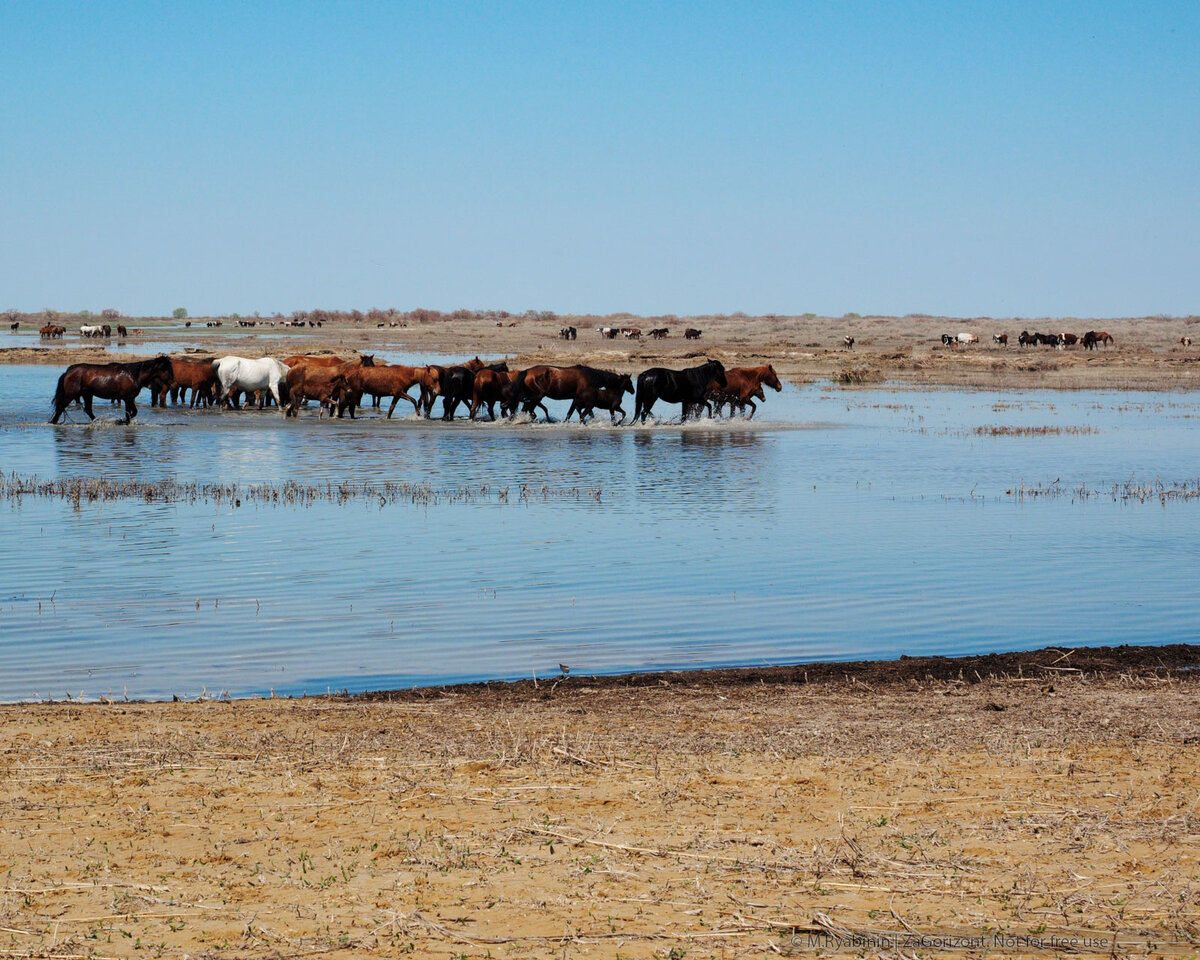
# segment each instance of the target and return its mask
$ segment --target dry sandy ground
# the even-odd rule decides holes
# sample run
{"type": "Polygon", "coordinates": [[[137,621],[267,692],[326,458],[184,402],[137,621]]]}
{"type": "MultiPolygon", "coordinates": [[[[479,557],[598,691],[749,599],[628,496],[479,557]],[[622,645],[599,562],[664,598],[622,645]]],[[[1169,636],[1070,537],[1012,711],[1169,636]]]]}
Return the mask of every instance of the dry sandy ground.
{"type": "MultiPolygon", "coordinates": [[[[897,317],[720,317],[691,318],[563,317],[553,322],[519,318],[502,327],[483,319],[433,321],[392,328],[338,321],[319,329],[239,328],[225,324],[219,332],[206,330],[201,319],[189,330],[159,328],[153,320],[129,320],[146,331],[141,339],[191,339],[202,352],[283,355],[327,348],[339,351],[406,350],[416,354],[452,353],[511,358],[518,365],[586,362],[628,373],[657,365],[684,366],[708,355],[731,367],[773,363],[780,375],[796,382],[836,378],[852,385],[885,381],[991,387],[1194,389],[1200,386],[1200,318],[1062,319],[1021,319],[897,317]],[[1090,329],[1107,330],[1116,340],[1105,349],[1018,347],[1020,330],[1083,333],[1090,329]],[[665,325],[672,331],[667,340],[605,340],[595,330],[600,325],[639,327],[644,332],[665,325]],[[981,342],[968,348],[943,347],[941,333],[974,332],[981,342]],[[558,339],[560,326],[569,323],[580,329],[577,341],[558,339]],[[701,340],[684,340],[684,327],[693,325],[704,331],[701,340]],[[1008,332],[1010,346],[993,345],[992,334],[1008,332]],[[841,347],[845,334],[857,338],[852,351],[841,347]],[[1195,335],[1195,346],[1182,346],[1180,338],[1195,335]]],[[[66,341],[43,347],[33,335],[27,347],[0,349],[0,363],[66,363],[104,361],[114,357],[96,345],[80,346],[69,333],[66,341]]],[[[129,338],[120,356],[133,359],[138,337],[129,338]]]]}
{"type": "MultiPolygon", "coordinates": [[[[1195,955],[1200,941],[1200,715],[1192,673],[1121,667],[1098,672],[1057,650],[995,672],[978,665],[892,673],[827,666],[809,681],[804,670],[675,675],[624,681],[568,680],[405,693],[373,700],[282,700],[157,704],[45,704],[2,707],[4,783],[0,790],[0,955],[57,957],[395,955],[439,957],[720,957],[810,955],[833,934],[983,937],[972,948],[943,955],[1195,955]]],[[[940,949],[869,941],[847,955],[937,956],[940,949]]]]}

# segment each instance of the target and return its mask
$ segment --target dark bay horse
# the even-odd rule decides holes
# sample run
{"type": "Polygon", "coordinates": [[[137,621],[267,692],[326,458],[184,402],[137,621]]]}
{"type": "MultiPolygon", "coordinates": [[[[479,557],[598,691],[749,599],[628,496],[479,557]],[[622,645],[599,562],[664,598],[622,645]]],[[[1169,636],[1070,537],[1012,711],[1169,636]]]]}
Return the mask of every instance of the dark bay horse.
{"type": "Polygon", "coordinates": [[[159,356],[149,360],[130,363],[86,364],[73,364],[59,378],[53,400],[55,411],[49,423],[56,425],[69,403],[81,398],[90,421],[96,419],[91,406],[94,397],[124,401],[126,414],[123,423],[129,423],[138,414],[134,399],[145,386],[151,389],[152,396],[173,382],[173,369],[168,356],[159,356]]]}
{"type": "Polygon", "coordinates": [[[682,419],[686,420],[692,406],[702,404],[711,409],[705,398],[710,384],[715,383],[718,388],[726,388],[727,381],[723,365],[718,361],[709,360],[703,364],[682,370],[675,370],[664,368],[651,368],[639,374],[637,382],[635,410],[631,423],[644,422],[655,402],[660,399],[670,403],[680,403],[682,407],[682,419]]]}
{"type": "Polygon", "coordinates": [[[532,413],[538,405],[546,409],[542,401],[547,398],[559,400],[575,400],[582,392],[606,389],[616,394],[619,400],[624,393],[635,393],[631,376],[582,365],[559,367],[541,365],[528,368],[520,382],[520,398],[527,413],[532,413]]]}
{"type": "Polygon", "coordinates": [[[443,420],[452,420],[459,404],[464,403],[470,411],[473,405],[474,383],[477,373],[486,370],[498,373],[508,373],[507,363],[503,361],[490,364],[482,364],[476,357],[474,362],[469,362],[464,365],[446,368],[440,377],[440,391],[443,403],[443,420]]]}

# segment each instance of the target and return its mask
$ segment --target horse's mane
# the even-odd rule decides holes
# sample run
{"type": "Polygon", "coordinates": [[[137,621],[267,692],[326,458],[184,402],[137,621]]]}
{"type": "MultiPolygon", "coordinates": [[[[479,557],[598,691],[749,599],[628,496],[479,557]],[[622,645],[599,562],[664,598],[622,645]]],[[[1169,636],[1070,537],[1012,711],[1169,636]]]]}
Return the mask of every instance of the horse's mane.
{"type": "Polygon", "coordinates": [[[131,376],[135,378],[139,378],[149,370],[156,366],[161,366],[165,360],[169,366],[170,361],[168,357],[163,354],[147,360],[130,362],[126,363],[116,363],[112,365],[119,367],[131,376]]]}

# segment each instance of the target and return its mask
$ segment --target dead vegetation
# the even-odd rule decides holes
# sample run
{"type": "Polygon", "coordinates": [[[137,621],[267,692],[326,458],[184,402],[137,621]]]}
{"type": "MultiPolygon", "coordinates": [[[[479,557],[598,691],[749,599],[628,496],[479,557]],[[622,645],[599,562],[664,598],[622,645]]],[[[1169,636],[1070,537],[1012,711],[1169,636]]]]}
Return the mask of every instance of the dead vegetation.
{"type": "Polygon", "coordinates": [[[1200,719],[1189,674],[1090,672],[1064,649],[1032,674],[878,683],[859,670],[820,683],[715,682],[682,674],[637,686],[591,685],[585,677],[519,688],[428,691],[391,699],[5,706],[0,858],[6,871],[0,903],[3,949],[22,956],[290,956],[317,953],[548,957],[734,956],[805,952],[809,936],[948,934],[1105,940],[1104,950],[1076,949],[1072,955],[1170,955],[1194,950],[1200,939],[1200,819],[1193,789],[1200,772],[1200,719]]]}
{"type": "Polygon", "coordinates": [[[492,504],[524,504],[554,500],[602,500],[601,487],[557,487],[533,483],[498,486],[482,484],[447,487],[391,481],[302,483],[295,481],[255,483],[206,483],[169,478],[149,481],[130,478],[74,477],[51,479],[14,474],[0,475],[0,501],[21,501],[27,498],[67,501],[77,508],[84,504],[124,501],[199,504],[234,507],[249,506],[284,506],[307,507],[322,503],[341,505],[359,503],[378,508],[402,504],[428,507],[451,503],[492,504]]]}

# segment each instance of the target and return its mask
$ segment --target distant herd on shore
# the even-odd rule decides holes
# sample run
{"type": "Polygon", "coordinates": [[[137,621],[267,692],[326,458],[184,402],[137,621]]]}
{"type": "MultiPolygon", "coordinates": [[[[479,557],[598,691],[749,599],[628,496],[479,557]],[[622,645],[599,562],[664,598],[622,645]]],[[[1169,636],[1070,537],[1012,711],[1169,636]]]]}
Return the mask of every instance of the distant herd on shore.
{"type": "Polygon", "coordinates": [[[634,395],[633,423],[644,423],[658,401],[681,405],[682,420],[698,415],[702,408],[708,416],[720,416],[723,409],[753,417],[758,401],[766,400],[763,387],[782,390],[773,365],[727,369],[715,359],[684,369],[650,368],[633,377],[585,365],[558,366],[542,365],[512,370],[505,361],[486,363],[477,357],[465,364],[412,366],[379,362],[371,354],[348,359],[325,355],[296,355],[280,359],[269,357],[172,358],[163,356],[135,363],[73,364],[57,380],[50,423],[58,423],[71,403],[79,403],[92,420],[94,397],[124,402],[127,424],[137,413],[135,398],[144,389],[150,389],[152,406],[168,402],[237,409],[245,402],[263,408],[275,403],[285,415],[294,417],[308,400],[320,404],[319,416],[354,417],[367,396],[375,407],[389,397],[388,419],[401,399],[408,401],[416,412],[430,419],[436,399],[442,399],[441,420],[451,421],[461,405],[472,420],[486,407],[489,419],[523,413],[536,419],[539,408],[549,421],[546,399],[571,401],[565,420],[577,414],[583,423],[599,409],[608,411],[613,424],[623,423],[627,416],[621,402],[626,394],[634,395]]]}

